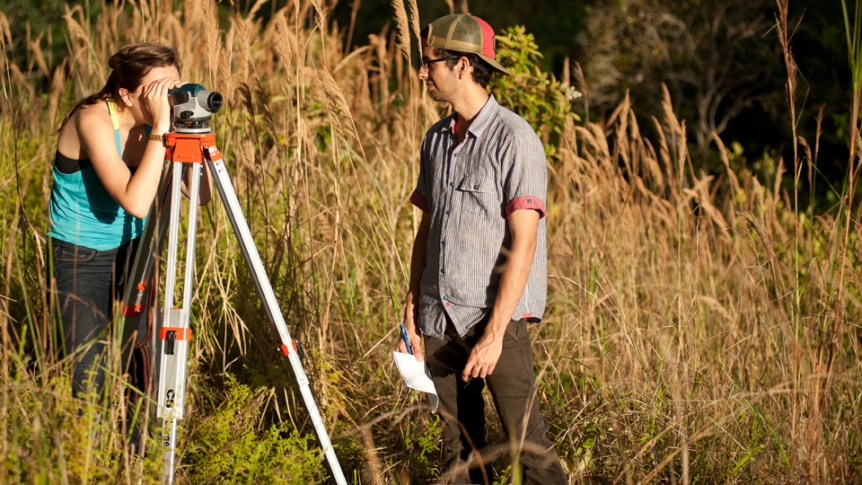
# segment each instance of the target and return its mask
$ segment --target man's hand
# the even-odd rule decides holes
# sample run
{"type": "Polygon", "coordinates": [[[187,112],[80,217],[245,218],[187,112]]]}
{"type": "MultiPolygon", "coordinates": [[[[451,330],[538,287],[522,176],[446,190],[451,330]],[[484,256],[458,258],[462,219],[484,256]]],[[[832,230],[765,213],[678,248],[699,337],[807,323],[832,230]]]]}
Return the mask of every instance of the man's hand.
{"type": "Polygon", "coordinates": [[[485,333],[479,340],[471,352],[461,376],[463,381],[468,381],[471,377],[480,378],[484,378],[492,374],[494,370],[502,352],[503,343],[504,327],[503,332],[497,332],[491,331],[491,327],[487,327],[485,333]]]}
{"type": "MultiPolygon", "coordinates": [[[[424,357],[421,345],[422,341],[421,333],[415,325],[412,319],[406,319],[403,324],[407,334],[407,338],[411,348],[411,350],[417,361],[423,361],[424,357]]],[[[409,353],[399,327],[398,334],[398,339],[397,350],[402,353],[409,353]]]]}

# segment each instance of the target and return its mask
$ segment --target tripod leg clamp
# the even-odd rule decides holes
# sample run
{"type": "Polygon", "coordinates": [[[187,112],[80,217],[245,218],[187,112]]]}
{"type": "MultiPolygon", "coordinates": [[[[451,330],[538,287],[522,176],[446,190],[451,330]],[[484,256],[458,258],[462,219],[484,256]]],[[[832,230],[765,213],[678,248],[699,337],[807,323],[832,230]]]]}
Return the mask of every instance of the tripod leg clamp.
{"type": "Polygon", "coordinates": [[[175,346],[176,340],[185,341],[190,341],[192,333],[190,328],[164,327],[160,330],[160,339],[166,342],[165,349],[165,355],[174,355],[175,346]]]}
{"type": "MultiPolygon", "coordinates": [[[[160,329],[159,337],[163,341],[160,368],[160,380],[158,390],[158,407],[157,418],[166,420],[183,419],[188,349],[192,334],[191,328],[184,326],[167,326],[160,329]]],[[[182,309],[172,309],[168,317],[170,322],[176,324],[180,323],[182,315],[182,309]]]]}
{"type": "MultiPolygon", "coordinates": [[[[280,347],[282,352],[285,356],[289,356],[291,349],[288,345],[282,343],[280,347]]],[[[295,340],[291,340],[292,348],[293,351],[298,351],[297,344],[295,340]]]]}

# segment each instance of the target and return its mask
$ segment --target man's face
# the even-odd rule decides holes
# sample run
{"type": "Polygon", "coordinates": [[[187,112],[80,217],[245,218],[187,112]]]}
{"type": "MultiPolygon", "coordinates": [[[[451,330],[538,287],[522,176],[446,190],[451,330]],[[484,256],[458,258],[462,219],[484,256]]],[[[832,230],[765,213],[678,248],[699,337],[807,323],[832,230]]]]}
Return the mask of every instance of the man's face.
{"type": "Polygon", "coordinates": [[[422,63],[419,69],[418,76],[421,80],[425,81],[430,95],[435,101],[444,102],[452,102],[455,84],[458,81],[456,72],[447,66],[447,60],[452,58],[443,59],[436,53],[434,48],[426,45],[423,49],[422,63]]]}

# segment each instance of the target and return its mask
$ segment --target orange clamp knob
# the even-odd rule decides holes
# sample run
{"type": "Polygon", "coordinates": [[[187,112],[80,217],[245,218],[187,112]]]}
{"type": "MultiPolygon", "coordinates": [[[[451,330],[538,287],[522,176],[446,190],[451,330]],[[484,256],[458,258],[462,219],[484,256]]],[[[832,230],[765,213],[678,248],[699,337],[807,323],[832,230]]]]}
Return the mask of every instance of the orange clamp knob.
{"type": "Polygon", "coordinates": [[[172,331],[176,333],[176,340],[190,341],[192,334],[191,328],[163,327],[160,331],[160,340],[167,340],[167,333],[172,331]]]}

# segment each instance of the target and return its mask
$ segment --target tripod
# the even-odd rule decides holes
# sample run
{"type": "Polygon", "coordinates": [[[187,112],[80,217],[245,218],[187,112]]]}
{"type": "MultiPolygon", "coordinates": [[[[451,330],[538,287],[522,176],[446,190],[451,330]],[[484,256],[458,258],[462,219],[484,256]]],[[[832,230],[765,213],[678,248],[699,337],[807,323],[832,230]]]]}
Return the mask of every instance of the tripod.
{"type": "MultiPolygon", "coordinates": [[[[161,482],[173,485],[176,456],[177,421],[183,419],[188,349],[192,334],[190,323],[192,283],[198,202],[202,164],[206,163],[220,196],[271,323],[276,327],[281,341],[280,350],[289,360],[306,406],[336,483],[346,485],[346,481],[315,402],[294,341],[290,335],[232,184],[220,152],[215,145],[216,135],[207,128],[192,128],[193,133],[168,133],[166,159],[171,162],[170,168],[163,173],[155,201],[150,211],[123,298],[123,342],[128,342],[136,329],[140,335],[147,334],[146,317],[159,314],[153,282],[156,265],[164,235],[168,231],[168,248],[164,302],[159,333],[160,350],[157,418],[162,420],[160,443],[163,460],[161,482]],[[185,167],[191,169],[185,271],[182,289],[182,307],[173,308],[176,283],[177,250],[179,242],[181,181],[185,167]]],[[[124,346],[123,362],[127,362],[132,345],[124,346]]]]}

